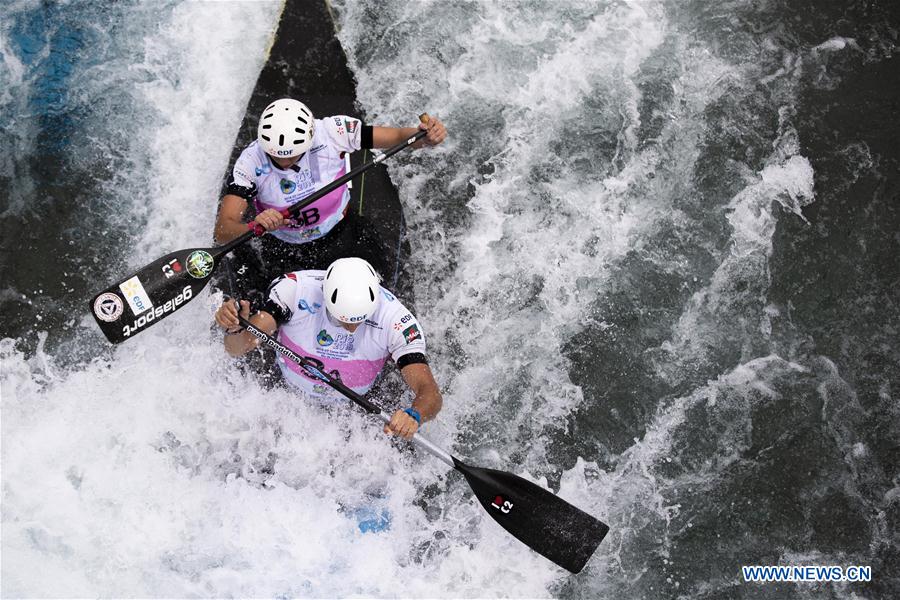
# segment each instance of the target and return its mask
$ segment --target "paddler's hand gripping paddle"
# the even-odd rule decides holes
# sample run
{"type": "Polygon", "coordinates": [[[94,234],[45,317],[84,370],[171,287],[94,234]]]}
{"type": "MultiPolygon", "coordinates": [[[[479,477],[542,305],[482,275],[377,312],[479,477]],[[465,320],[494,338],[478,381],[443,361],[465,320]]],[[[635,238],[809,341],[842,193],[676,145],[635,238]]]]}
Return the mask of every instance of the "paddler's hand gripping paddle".
{"type": "MultiPolygon", "coordinates": [[[[167,254],[95,295],[90,303],[90,309],[104,335],[114,344],[123,342],[180,309],[206,287],[219,264],[221,258],[256,236],[264,233],[263,228],[250,223],[251,229],[227,243],[216,247],[183,249],[167,254]]],[[[352,170],[286,210],[283,214],[286,218],[294,217],[312,203],[388,158],[409,147],[428,134],[424,129],[404,141],[375,156],[373,160],[352,170]]],[[[422,114],[419,120],[426,122],[428,114],[422,114]]]]}

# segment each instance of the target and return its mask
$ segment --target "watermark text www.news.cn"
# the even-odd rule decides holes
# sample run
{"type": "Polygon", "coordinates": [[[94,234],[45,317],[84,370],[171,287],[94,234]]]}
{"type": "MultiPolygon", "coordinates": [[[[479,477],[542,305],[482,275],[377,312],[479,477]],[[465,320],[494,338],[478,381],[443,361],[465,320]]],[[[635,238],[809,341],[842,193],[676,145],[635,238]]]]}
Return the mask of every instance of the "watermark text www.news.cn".
{"type": "Polygon", "coordinates": [[[845,567],[833,565],[827,566],[770,566],[742,566],[742,574],[744,582],[795,582],[799,583],[808,582],[869,582],[872,578],[871,566],[849,566],[845,567]]]}

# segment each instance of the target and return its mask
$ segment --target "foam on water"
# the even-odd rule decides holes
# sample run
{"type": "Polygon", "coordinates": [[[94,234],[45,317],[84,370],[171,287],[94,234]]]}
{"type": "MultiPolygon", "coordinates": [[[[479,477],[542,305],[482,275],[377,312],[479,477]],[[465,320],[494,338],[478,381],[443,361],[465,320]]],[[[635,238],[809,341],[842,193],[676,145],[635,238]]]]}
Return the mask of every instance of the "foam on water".
{"type": "MultiPolygon", "coordinates": [[[[753,11],[744,4],[676,6],[644,2],[540,5],[490,3],[476,4],[338,3],[341,38],[359,80],[360,100],[375,122],[405,122],[420,108],[445,118],[451,138],[442,149],[390,165],[407,210],[417,276],[416,299],[447,396],[442,420],[456,424],[459,452],[495,465],[516,464],[537,478],[546,478],[574,503],[610,521],[614,530],[582,577],[555,579],[545,592],[572,597],[642,597],[714,594],[733,585],[736,565],[699,546],[719,509],[696,491],[719,487],[717,499],[741,522],[731,469],[748,461],[772,467],[748,440],[757,423],[771,417],[756,404],[779,403],[778,415],[814,414],[822,395],[807,380],[842,381],[822,356],[795,363],[776,355],[771,323],[786,316],[767,300],[775,226],[785,218],[807,222],[802,209],[814,201],[814,170],[802,150],[794,120],[804,68],[821,65],[820,55],[844,49],[835,39],[800,54],[782,47],[779,37],[732,28],[720,44],[721,25],[753,11]],[[694,412],[709,398],[719,426],[694,424],[694,412]],[[687,465],[676,482],[661,479],[674,459],[687,465]],[[705,426],[715,432],[709,448],[705,426]],[[692,522],[707,524],[691,534],[692,522]]],[[[485,592],[520,594],[518,581],[497,575],[485,592]]],[[[838,466],[820,481],[802,481],[808,489],[851,480],[838,466]]],[[[815,502],[802,519],[823,538],[815,513],[827,509],[815,502]]],[[[821,452],[840,455],[856,446],[842,437],[821,452]]],[[[753,540],[741,546],[745,557],[763,551],[753,540]]],[[[532,570],[526,585],[540,585],[532,570]]],[[[790,439],[790,426],[774,428],[790,439]]]]}
{"type": "MultiPolygon", "coordinates": [[[[447,467],[436,461],[399,453],[371,422],[352,409],[325,411],[284,390],[266,391],[236,372],[209,331],[210,315],[218,299],[203,297],[122,346],[68,370],[42,348],[26,356],[11,339],[3,341],[4,595],[199,596],[381,596],[397,594],[397,581],[408,581],[405,594],[435,596],[435,581],[469,581],[469,596],[487,588],[491,570],[474,568],[489,554],[505,552],[516,544],[480,517],[481,510],[461,488],[447,501],[437,491],[422,497],[425,486],[444,482],[447,467]],[[350,513],[378,497],[393,515],[389,531],[362,535],[350,513]]],[[[147,221],[125,259],[132,268],[144,264],[165,249],[200,244],[210,236],[219,183],[236,130],[279,11],[278,3],[210,5],[188,3],[173,5],[164,22],[145,35],[137,61],[123,67],[145,74],[134,97],[153,119],[136,121],[130,134],[146,172],[119,181],[117,197],[129,216],[147,221]]],[[[532,556],[509,569],[510,577],[521,577],[542,558],[532,556]]],[[[554,575],[546,572],[521,588],[537,595],[554,575]]],[[[99,336],[86,316],[80,324],[85,336],[99,336]]],[[[434,440],[448,446],[446,431],[430,428],[434,440]]]]}
{"type": "MultiPolygon", "coordinates": [[[[890,535],[890,520],[855,518],[882,510],[865,487],[882,474],[873,448],[858,432],[866,412],[838,365],[823,356],[781,354],[778,337],[791,308],[769,301],[774,236],[780,223],[804,223],[818,175],[801,149],[796,118],[797,88],[805,68],[819,69],[821,85],[834,85],[822,61],[856,49],[849,37],[819,40],[805,53],[783,51],[777,38],[739,30],[742,4],[586,3],[335,2],[342,40],[359,83],[359,99],[371,122],[400,125],[426,109],[446,120],[451,137],[445,146],[390,161],[409,223],[417,309],[445,397],[445,411],[425,431],[435,442],[474,464],[510,470],[545,485],[611,525],[611,532],[582,576],[571,577],[502,531],[473,500],[466,484],[442,463],[389,442],[376,426],[352,408],[321,409],[285,389],[265,390],[235,369],[208,328],[217,297],[204,296],[120,347],[106,351],[89,316],[74,326],[89,357],[74,367],[43,331],[34,351],[23,352],[21,340],[2,340],[3,596],[312,597],[718,597],[732,590],[740,560],[763,555],[782,563],[836,561],[865,553],[864,529],[879,543],[890,535]],[[392,513],[390,530],[362,535],[351,512],[374,502],[392,513]],[[731,27],[727,42],[715,42],[723,22],[731,27]],[[834,528],[834,505],[847,525],[834,528]]],[[[100,186],[139,230],[113,266],[98,255],[97,269],[123,273],[173,249],[208,243],[222,173],[281,6],[275,3],[179,3],[123,9],[130,32],[118,61],[73,74],[81,84],[128,88],[127,118],[109,125],[117,147],[99,129],[96,154],[110,160],[125,155],[142,168],[108,176],[100,186]]],[[[19,94],[0,96],[4,107],[24,107],[34,84],[5,39],[0,39],[3,76],[19,94]]],[[[863,169],[875,160],[866,145],[855,145],[846,154],[863,169]]],[[[887,504],[899,497],[895,485],[883,493],[887,504]]]]}

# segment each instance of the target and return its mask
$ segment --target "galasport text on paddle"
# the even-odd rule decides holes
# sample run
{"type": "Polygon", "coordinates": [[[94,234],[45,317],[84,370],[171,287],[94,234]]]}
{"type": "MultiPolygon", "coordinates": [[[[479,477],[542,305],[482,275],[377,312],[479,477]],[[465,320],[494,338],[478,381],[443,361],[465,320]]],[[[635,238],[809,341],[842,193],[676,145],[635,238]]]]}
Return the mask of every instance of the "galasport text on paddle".
{"type": "MultiPolygon", "coordinates": [[[[159,258],[132,275],[112,285],[92,298],[90,308],[100,328],[109,341],[115,344],[121,343],[178,310],[204,289],[224,256],[256,236],[264,234],[264,229],[252,221],[248,226],[249,230],[233,240],[218,247],[182,249],[159,258]]],[[[354,178],[426,136],[428,131],[420,130],[404,141],[375,156],[373,160],[352,170],[301,201],[282,211],[284,218],[296,217],[307,206],[354,178]]],[[[419,116],[421,122],[427,122],[427,113],[419,116]]]]}
{"type": "MultiPolygon", "coordinates": [[[[506,530],[529,547],[558,565],[574,573],[581,571],[609,530],[606,524],[572,505],[550,491],[511,473],[467,465],[417,433],[412,439],[413,443],[463,474],[474,494],[487,513],[506,530]]],[[[386,423],[390,422],[389,415],[341,382],[337,372],[327,373],[319,360],[297,354],[238,314],[239,322],[262,343],[301,367],[308,376],[329,386],[386,423]]]]}

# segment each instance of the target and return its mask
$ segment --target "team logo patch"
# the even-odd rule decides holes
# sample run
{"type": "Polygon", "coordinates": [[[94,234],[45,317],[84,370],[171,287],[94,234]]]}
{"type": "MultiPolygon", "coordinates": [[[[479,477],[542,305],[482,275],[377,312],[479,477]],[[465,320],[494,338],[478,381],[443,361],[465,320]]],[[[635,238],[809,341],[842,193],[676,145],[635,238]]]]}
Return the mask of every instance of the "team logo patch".
{"type": "Polygon", "coordinates": [[[124,309],[124,305],[122,301],[116,294],[107,292],[98,296],[94,303],[93,308],[95,315],[101,320],[105,322],[112,322],[118,319],[122,314],[124,309]]]}
{"type": "Polygon", "coordinates": [[[329,335],[325,329],[323,329],[317,334],[316,339],[317,343],[321,346],[325,347],[329,346],[334,342],[333,338],[329,335]]]}
{"type": "Polygon", "coordinates": [[[359,121],[352,119],[345,119],[344,122],[348,133],[352,134],[356,131],[359,121]]]}
{"type": "Polygon", "coordinates": [[[138,315],[152,308],[153,305],[139,278],[135,276],[130,279],[122,283],[119,287],[124,297],[128,303],[134,315],[138,315]]]}
{"type": "Polygon", "coordinates": [[[290,194],[295,191],[297,187],[295,182],[288,179],[282,178],[280,181],[280,187],[283,194],[290,194]]]}
{"type": "Polygon", "coordinates": [[[213,271],[214,261],[210,254],[203,250],[196,250],[190,254],[185,262],[188,273],[193,277],[198,279],[202,279],[208,276],[213,271]]]}
{"type": "Polygon", "coordinates": [[[404,338],[407,344],[409,344],[416,340],[422,338],[421,333],[416,324],[414,324],[404,330],[403,333],[404,338]]]}

